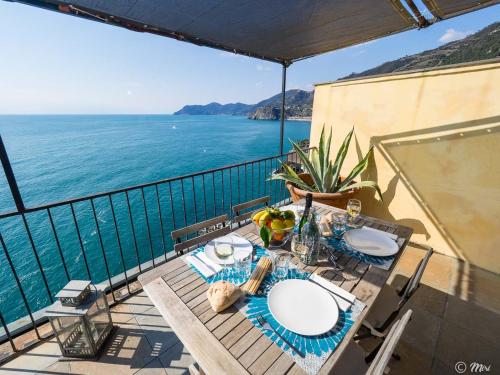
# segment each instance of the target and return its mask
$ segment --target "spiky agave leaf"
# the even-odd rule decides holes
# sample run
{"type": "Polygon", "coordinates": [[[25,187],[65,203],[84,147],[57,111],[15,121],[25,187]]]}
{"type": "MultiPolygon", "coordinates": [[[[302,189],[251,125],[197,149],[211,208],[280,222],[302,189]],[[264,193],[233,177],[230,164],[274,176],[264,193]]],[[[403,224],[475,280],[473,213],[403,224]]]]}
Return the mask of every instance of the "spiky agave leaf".
{"type": "Polygon", "coordinates": [[[295,151],[301,160],[307,172],[308,172],[312,179],[314,184],[318,190],[322,192],[320,189],[322,188],[321,178],[320,177],[317,170],[314,169],[314,167],[308,157],[298,145],[294,142],[290,140],[295,151]]]}
{"type": "Polygon", "coordinates": [[[321,178],[324,179],[328,170],[332,163],[329,159],[331,143],[332,136],[332,132],[330,129],[330,133],[328,137],[328,141],[325,143],[325,131],[323,126],[320,138],[319,149],[318,151],[320,160],[321,178]]]}
{"type": "Polygon", "coordinates": [[[354,126],[349,133],[348,133],[343,142],[337,153],[335,161],[333,165],[334,181],[335,184],[334,191],[338,191],[339,188],[338,183],[340,175],[340,171],[346,156],[354,130],[354,126]]]}
{"type": "Polygon", "coordinates": [[[379,196],[382,201],[383,199],[382,193],[377,183],[373,181],[361,181],[363,182],[352,183],[354,184],[344,186],[340,189],[338,191],[340,192],[345,191],[356,188],[362,188],[367,187],[375,189],[379,196]]]}
{"type": "Polygon", "coordinates": [[[325,165],[324,152],[324,125],[323,127],[320,136],[318,151],[317,150],[318,158],[318,170],[321,178],[323,179],[326,171],[325,165]]]}
{"type": "Polygon", "coordinates": [[[373,152],[373,146],[372,146],[365,156],[353,169],[343,182],[338,185],[337,184],[336,191],[338,191],[348,185],[360,174],[367,168],[369,161],[369,159],[373,152]]]}
{"type": "Polygon", "coordinates": [[[320,158],[319,154],[318,149],[314,148],[310,150],[310,154],[309,159],[311,162],[311,163],[317,172],[318,171],[320,178],[322,178],[321,171],[322,166],[321,168],[320,158]]]}
{"type": "Polygon", "coordinates": [[[326,186],[325,191],[329,193],[333,193],[336,185],[336,181],[334,180],[333,165],[334,164],[330,163],[325,174],[324,182],[325,188],[326,186]]]}
{"type": "Polygon", "coordinates": [[[273,180],[282,180],[290,182],[294,184],[299,188],[303,190],[310,191],[315,191],[314,186],[311,186],[305,183],[292,168],[285,163],[281,163],[286,172],[273,175],[270,179],[273,180]]]}

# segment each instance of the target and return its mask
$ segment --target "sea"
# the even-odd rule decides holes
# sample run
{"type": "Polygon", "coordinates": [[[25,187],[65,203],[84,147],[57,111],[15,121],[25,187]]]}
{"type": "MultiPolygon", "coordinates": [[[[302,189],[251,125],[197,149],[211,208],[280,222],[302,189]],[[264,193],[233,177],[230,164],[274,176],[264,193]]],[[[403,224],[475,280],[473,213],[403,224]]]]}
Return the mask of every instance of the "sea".
{"type": "MultiPolygon", "coordinates": [[[[32,207],[174,177],[279,154],[280,121],[256,121],[237,116],[136,115],[0,115],[0,132],[9,156],[25,206],[32,207]]],[[[0,232],[8,249],[0,248],[0,313],[9,324],[28,314],[5,254],[7,249],[20,281],[31,311],[38,311],[51,303],[21,217],[0,220],[0,232]]],[[[67,281],[68,277],[63,270],[46,214],[26,214],[41,266],[44,270],[52,297],[67,281]]],[[[74,229],[69,229],[71,214],[68,207],[52,210],[62,249],[65,256],[70,279],[88,278],[82,259],[82,253],[74,229]]],[[[113,260],[120,258],[117,253],[107,249],[112,275],[117,275],[122,268],[131,269],[147,258],[148,250],[142,250],[141,242],[147,244],[146,234],[138,232],[139,254],[135,258],[133,250],[126,247],[134,245],[129,233],[121,233],[125,264],[113,266],[113,260]]],[[[83,242],[89,263],[102,262],[95,227],[85,223],[85,215],[89,216],[88,207],[79,209],[75,204],[83,242]]],[[[287,121],[285,125],[285,151],[291,150],[288,140],[309,139],[310,121],[287,121]]],[[[0,168],[0,214],[16,209],[4,174],[0,168]]],[[[96,201],[97,219],[104,228],[112,221],[109,205],[96,201]]],[[[106,265],[92,267],[92,282],[106,281],[106,265]]],[[[102,229],[105,247],[114,248],[107,245],[106,233],[114,231],[102,229]]],[[[179,192],[174,190],[174,200],[179,192]]],[[[153,243],[160,238],[151,238],[153,243]]],[[[162,197],[167,193],[159,191],[162,197]]]]}

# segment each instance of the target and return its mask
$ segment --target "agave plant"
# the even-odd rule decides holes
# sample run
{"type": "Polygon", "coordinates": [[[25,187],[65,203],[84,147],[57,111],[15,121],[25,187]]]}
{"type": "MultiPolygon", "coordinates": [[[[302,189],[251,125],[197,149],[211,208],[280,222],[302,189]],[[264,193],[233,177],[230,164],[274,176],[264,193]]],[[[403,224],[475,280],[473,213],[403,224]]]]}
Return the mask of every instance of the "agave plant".
{"type": "Polygon", "coordinates": [[[273,175],[270,179],[277,179],[289,182],[306,191],[326,193],[334,193],[346,191],[355,188],[374,188],[382,200],[382,195],[379,187],[375,181],[369,181],[353,182],[368,166],[370,157],[373,152],[373,145],[363,158],[342,181],[340,177],[340,172],[347,153],[354,130],[354,127],[347,135],[338,151],[334,163],[330,159],[330,148],[332,136],[331,130],[327,141],[325,143],[325,133],[323,127],[320,138],[319,147],[311,150],[309,158],[304,152],[297,143],[290,140],[294,150],[300,158],[305,170],[311,177],[314,184],[310,185],[303,181],[295,171],[286,163],[282,163],[284,172],[273,175]]]}

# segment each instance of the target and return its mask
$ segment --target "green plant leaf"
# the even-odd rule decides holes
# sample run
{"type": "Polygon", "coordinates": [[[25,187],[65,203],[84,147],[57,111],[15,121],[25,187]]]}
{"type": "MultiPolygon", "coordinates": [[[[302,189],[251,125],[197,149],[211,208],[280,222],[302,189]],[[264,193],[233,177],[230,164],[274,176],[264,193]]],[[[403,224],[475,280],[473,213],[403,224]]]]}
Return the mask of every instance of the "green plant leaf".
{"type": "Polygon", "coordinates": [[[303,151],[297,144],[290,140],[295,151],[301,160],[304,165],[304,167],[311,177],[315,186],[318,191],[321,191],[322,187],[321,179],[308,157],[303,151]]]}
{"type": "Polygon", "coordinates": [[[290,182],[294,184],[298,187],[303,190],[310,191],[314,191],[314,187],[312,187],[305,183],[292,168],[285,163],[282,163],[283,168],[285,169],[285,173],[281,173],[274,175],[269,179],[267,180],[282,180],[290,182]]]}
{"type": "Polygon", "coordinates": [[[320,137],[318,152],[318,170],[322,180],[323,179],[326,171],[325,164],[325,159],[324,155],[325,151],[324,144],[324,124],[323,126],[320,137]]]}
{"type": "Polygon", "coordinates": [[[325,148],[323,152],[323,156],[324,160],[323,163],[325,171],[325,175],[326,174],[330,166],[331,166],[333,170],[333,166],[330,160],[330,152],[332,136],[333,131],[330,128],[330,132],[327,143],[326,142],[325,148]]]}
{"type": "Polygon", "coordinates": [[[348,133],[343,142],[337,153],[333,168],[335,187],[333,190],[335,193],[341,186],[337,184],[340,176],[340,171],[346,156],[354,130],[354,126],[349,133],[348,133]]]}
{"type": "Polygon", "coordinates": [[[299,188],[306,191],[315,191],[314,187],[311,186],[306,184],[299,178],[300,179],[295,179],[288,175],[283,173],[281,173],[273,176],[269,179],[267,180],[283,180],[287,182],[289,182],[295,185],[299,188]]]}
{"type": "Polygon", "coordinates": [[[327,169],[327,170],[323,179],[323,183],[325,192],[329,193],[333,192],[333,190],[336,184],[335,185],[333,170],[333,165],[329,162],[327,169]]]}
{"type": "Polygon", "coordinates": [[[265,225],[260,228],[260,236],[264,243],[264,247],[267,248],[269,247],[271,233],[270,229],[266,226],[265,225]]]}
{"type": "Polygon", "coordinates": [[[320,159],[321,161],[319,154],[318,149],[313,149],[310,151],[310,155],[309,158],[314,168],[319,172],[321,178],[321,166],[320,159]]]}
{"type": "Polygon", "coordinates": [[[373,181],[364,181],[356,183],[346,186],[342,187],[338,192],[345,191],[356,188],[362,188],[367,187],[375,189],[379,196],[382,201],[383,201],[383,199],[381,191],[377,183],[373,181]]]}
{"type": "Polygon", "coordinates": [[[337,191],[342,191],[339,189],[341,189],[346,186],[350,184],[349,183],[366,169],[368,165],[370,156],[373,152],[373,146],[372,146],[365,156],[353,169],[350,173],[345,179],[344,181],[337,186],[337,191]]]}

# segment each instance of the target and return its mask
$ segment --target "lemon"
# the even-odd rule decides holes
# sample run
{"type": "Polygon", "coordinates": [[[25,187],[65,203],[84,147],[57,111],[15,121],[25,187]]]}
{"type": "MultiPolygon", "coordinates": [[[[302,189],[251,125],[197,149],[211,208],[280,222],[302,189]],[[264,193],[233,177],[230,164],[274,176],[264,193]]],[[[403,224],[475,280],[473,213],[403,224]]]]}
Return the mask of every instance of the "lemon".
{"type": "Polygon", "coordinates": [[[291,228],[295,226],[295,220],[287,219],[286,221],[285,219],[283,223],[285,228],[291,228]]]}
{"type": "Polygon", "coordinates": [[[275,231],[281,234],[286,227],[283,221],[279,219],[274,219],[271,223],[271,228],[275,231]]]}

